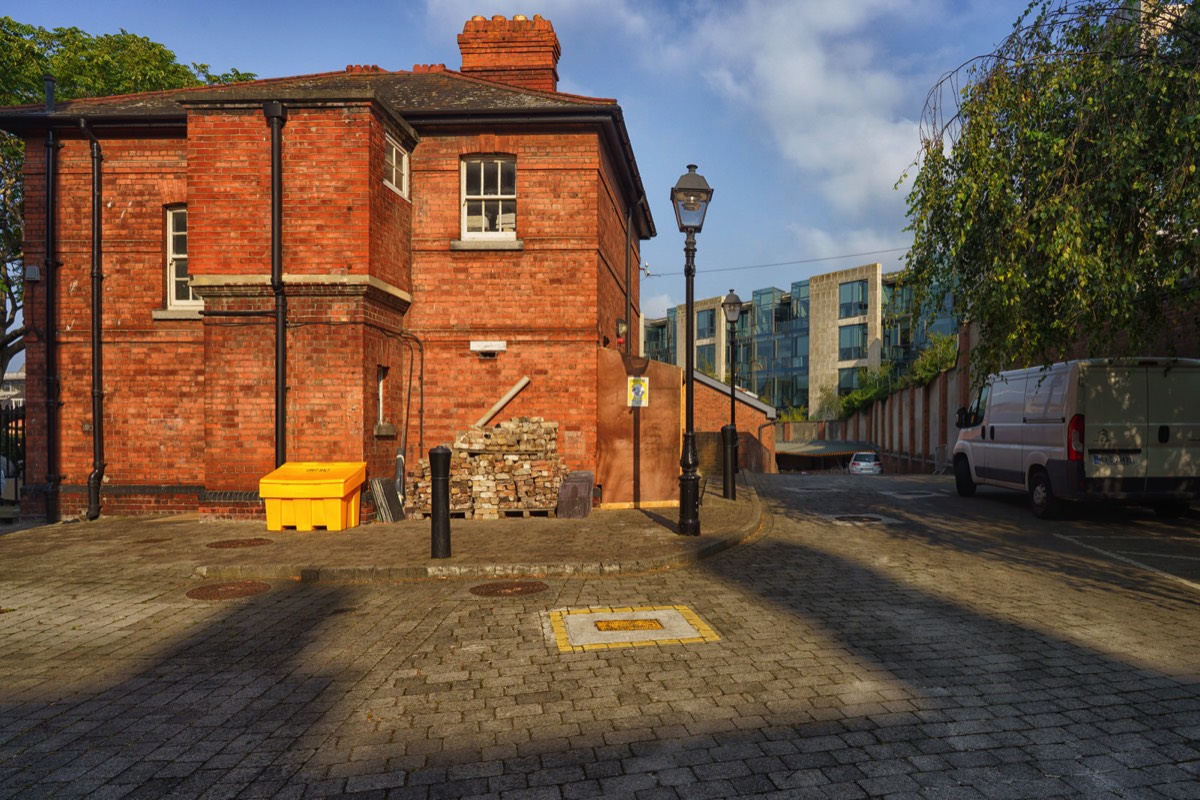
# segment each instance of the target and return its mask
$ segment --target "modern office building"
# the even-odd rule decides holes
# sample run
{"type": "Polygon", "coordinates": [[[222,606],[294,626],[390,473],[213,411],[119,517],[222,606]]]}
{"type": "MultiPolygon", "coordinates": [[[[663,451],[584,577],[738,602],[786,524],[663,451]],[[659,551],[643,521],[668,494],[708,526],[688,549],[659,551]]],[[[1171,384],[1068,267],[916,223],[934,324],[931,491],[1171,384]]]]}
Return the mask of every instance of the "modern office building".
{"type": "MultiPolygon", "coordinates": [[[[833,389],[844,395],[857,388],[861,372],[890,362],[894,376],[903,375],[934,332],[949,334],[957,329],[951,310],[944,308],[931,325],[920,324],[914,311],[912,289],[900,284],[901,273],[884,274],[880,263],[873,263],[793,282],[789,292],[773,287],[754,290],[737,324],[732,343],[737,383],[750,389],[764,401],[780,409],[812,407],[822,393],[833,389]]],[[[696,369],[725,380],[730,368],[730,329],[721,311],[722,296],[695,301],[696,369]]],[[[666,317],[643,321],[643,352],[652,359],[683,364],[685,305],[669,309],[666,317]]]]}

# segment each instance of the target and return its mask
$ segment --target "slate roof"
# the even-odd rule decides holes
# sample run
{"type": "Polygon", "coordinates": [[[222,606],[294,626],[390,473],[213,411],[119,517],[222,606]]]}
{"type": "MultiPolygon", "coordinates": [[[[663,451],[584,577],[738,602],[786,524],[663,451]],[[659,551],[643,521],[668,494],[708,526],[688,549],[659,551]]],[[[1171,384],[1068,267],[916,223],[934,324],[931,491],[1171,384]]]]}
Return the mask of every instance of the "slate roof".
{"type": "Polygon", "coordinates": [[[613,99],[588,97],[524,88],[462,74],[441,65],[417,66],[410,70],[390,72],[374,67],[349,66],[343,71],[212,86],[103,97],[56,101],[53,111],[47,113],[44,103],[0,108],[0,129],[19,135],[45,128],[47,123],[75,127],[82,117],[94,131],[107,126],[185,125],[188,106],[262,103],[271,100],[294,103],[316,103],[373,99],[403,124],[418,127],[449,124],[530,123],[545,121],[599,124],[613,152],[623,155],[625,183],[632,203],[640,207],[641,233],[647,239],[656,233],[620,106],[613,99]]]}
{"type": "Polygon", "coordinates": [[[186,102],[226,102],[240,99],[354,96],[366,96],[373,93],[379,102],[400,116],[438,114],[540,112],[593,110],[621,114],[615,100],[532,90],[467,76],[439,66],[396,72],[351,67],[344,71],[283,78],[265,79],[241,83],[114,96],[57,101],[53,112],[47,114],[43,104],[0,108],[0,127],[13,132],[44,125],[47,119],[88,117],[89,121],[184,118],[186,102]]]}

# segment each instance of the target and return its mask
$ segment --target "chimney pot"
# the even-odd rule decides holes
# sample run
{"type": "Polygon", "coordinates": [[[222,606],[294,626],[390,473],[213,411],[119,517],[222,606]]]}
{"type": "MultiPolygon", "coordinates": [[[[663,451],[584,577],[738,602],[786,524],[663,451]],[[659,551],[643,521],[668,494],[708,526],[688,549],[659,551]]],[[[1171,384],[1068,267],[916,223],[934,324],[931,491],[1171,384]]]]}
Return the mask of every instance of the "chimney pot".
{"type": "Polygon", "coordinates": [[[528,89],[557,92],[557,64],[561,54],[560,45],[551,23],[537,14],[532,21],[523,15],[516,15],[510,20],[502,15],[495,15],[489,20],[477,14],[468,21],[458,39],[462,61],[461,72],[466,75],[528,89]]]}

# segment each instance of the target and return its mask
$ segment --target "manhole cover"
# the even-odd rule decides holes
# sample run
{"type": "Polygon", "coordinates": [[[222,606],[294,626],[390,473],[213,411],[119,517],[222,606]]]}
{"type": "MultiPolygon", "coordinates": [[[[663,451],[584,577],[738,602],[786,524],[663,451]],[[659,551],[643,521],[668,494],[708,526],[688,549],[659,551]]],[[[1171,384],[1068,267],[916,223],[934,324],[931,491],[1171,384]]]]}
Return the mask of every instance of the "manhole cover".
{"type": "Polygon", "coordinates": [[[504,581],[478,585],[470,588],[470,592],[478,596],[493,597],[524,595],[536,594],[544,591],[548,588],[547,584],[537,581],[504,581]]]}
{"type": "Polygon", "coordinates": [[[862,523],[881,522],[882,518],[878,516],[870,515],[843,515],[835,517],[835,520],[842,522],[862,523]]]}
{"type": "Polygon", "coordinates": [[[136,543],[141,544],[156,544],[169,542],[171,540],[168,538],[147,538],[149,539],[137,540],[136,543]]]}
{"type": "Polygon", "coordinates": [[[259,537],[260,538],[223,540],[209,543],[205,546],[209,548],[222,549],[253,547],[267,545],[272,543],[271,539],[259,537]]]}
{"type": "Polygon", "coordinates": [[[267,583],[247,580],[247,581],[213,584],[198,587],[187,592],[186,596],[191,599],[200,600],[225,600],[236,599],[253,596],[267,591],[271,586],[267,583]]]}

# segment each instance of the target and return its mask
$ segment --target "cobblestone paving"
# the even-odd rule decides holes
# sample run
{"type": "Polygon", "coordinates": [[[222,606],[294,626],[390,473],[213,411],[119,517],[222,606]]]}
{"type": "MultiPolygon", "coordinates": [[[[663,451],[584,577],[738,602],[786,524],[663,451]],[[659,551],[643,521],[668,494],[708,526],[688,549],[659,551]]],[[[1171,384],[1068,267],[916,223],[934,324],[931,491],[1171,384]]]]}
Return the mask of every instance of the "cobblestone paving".
{"type": "MultiPolygon", "coordinates": [[[[905,484],[848,477],[768,476],[759,481],[769,513],[757,538],[691,567],[636,576],[544,578],[546,593],[508,597],[476,597],[463,579],[363,584],[272,582],[272,591],[242,600],[205,604],[184,597],[196,583],[173,574],[139,571],[87,579],[81,571],[0,579],[0,797],[124,797],[653,798],[757,797],[812,798],[1200,798],[1200,592],[1078,547],[1005,505],[968,505],[937,491],[905,500],[883,490],[905,484]],[[683,604],[714,627],[719,642],[559,653],[548,620],[554,609],[683,604]],[[887,516],[888,523],[833,524],[838,514],[887,516]],[[936,502],[962,511],[957,520],[927,514],[936,502]]],[[[1196,535],[1185,522],[1173,535],[1196,535]]]]}

